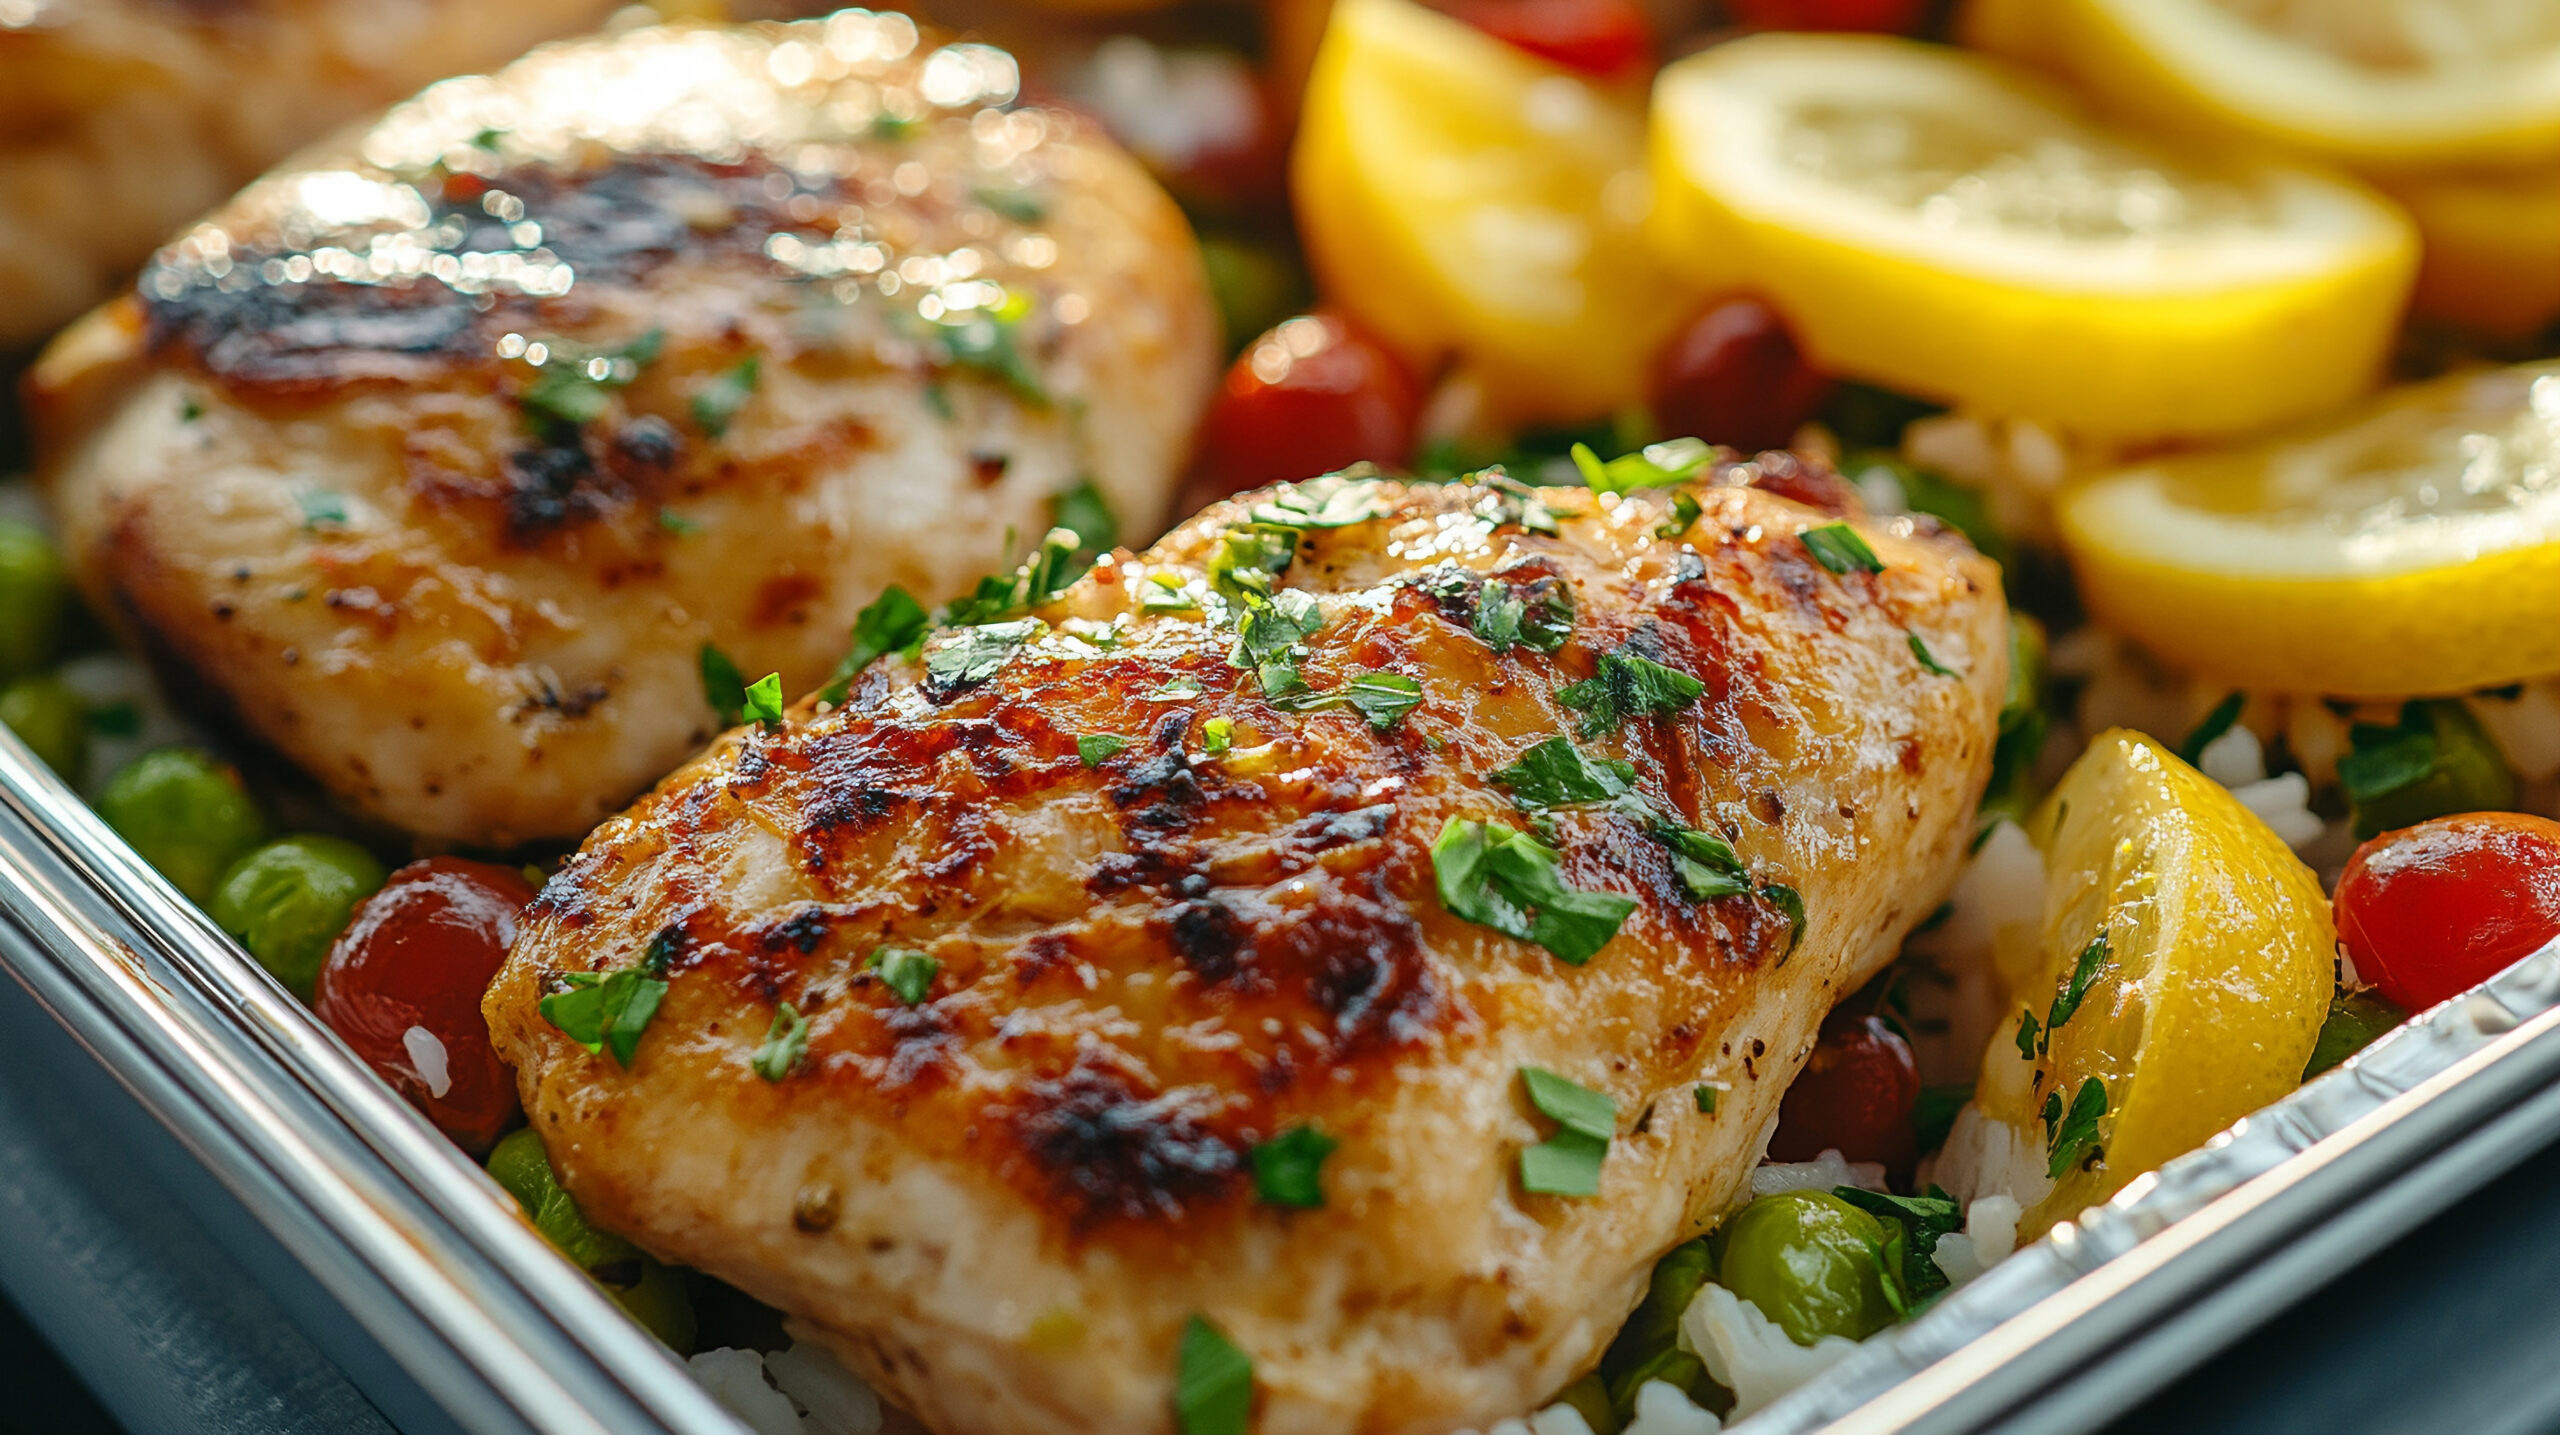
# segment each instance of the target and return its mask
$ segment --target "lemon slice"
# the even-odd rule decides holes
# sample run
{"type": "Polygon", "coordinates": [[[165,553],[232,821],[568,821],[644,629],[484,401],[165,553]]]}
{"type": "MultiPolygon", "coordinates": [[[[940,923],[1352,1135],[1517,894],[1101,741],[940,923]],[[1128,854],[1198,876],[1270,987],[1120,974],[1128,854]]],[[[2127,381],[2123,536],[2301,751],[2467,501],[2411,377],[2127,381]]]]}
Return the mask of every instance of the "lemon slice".
{"type": "Polygon", "coordinates": [[[2423,257],[2412,307],[2417,314],[2508,339],[2530,339],[2560,317],[2560,163],[2545,168],[2512,172],[2464,173],[2418,179],[2382,178],[2375,182],[2410,211],[2422,238],[2423,257]]]}
{"type": "Polygon", "coordinates": [[[2458,692],[2560,673],[2560,364],[2543,364],[2459,375],[2393,391],[2356,414],[2254,446],[2165,460],[2100,476],[2063,494],[2055,516],[2092,617],[2188,670],[2245,688],[2366,697],[2458,692]]]}
{"type": "Polygon", "coordinates": [[[1327,295],[1427,374],[1452,357],[1477,379],[1498,418],[1519,422],[1589,420],[1642,400],[1645,363],[1679,312],[1669,304],[1641,232],[1645,195],[1642,121],[1632,101],[1407,0],[1343,0],[1334,7],[1305,95],[1291,171],[1302,237],[1327,295]]]}
{"type": "MultiPolygon", "coordinates": [[[[2036,36],[2072,73],[2112,104],[2171,123],[2231,127],[2356,165],[2402,168],[2560,161],[2560,7],[2543,0],[2050,0],[2036,36]]],[[[1975,31],[1996,45],[2003,31],[1975,31]]]]}
{"type": "Polygon", "coordinates": [[[2045,856],[2044,969],[2010,997],[2013,1010],[1985,1053],[1977,1097],[1984,1115],[2024,1132],[2061,1173],[2050,1194],[2025,1212],[2020,1236],[2030,1239],[2295,1088],[2330,1004],[2335,937],[2327,902],[2315,876],[2268,827],[2220,786],[2142,735],[2117,729],[2098,735],[2030,820],[2027,831],[2045,856]]]}
{"type": "Polygon", "coordinates": [[[1876,37],[1771,34],[1723,45],[1666,68],[1657,81],[1653,139],[1656,249],[1694,284],[1764,292],[1787,314],[1818,363],[1862,379],[2096,437],[2132,439],[2245,432],[2336,405],[2374,382],[2394,335],[2416,257],[2409,225],[2394,207],[2351,182],[2287,163],[2174,154],[2088,119],[2057,91],[2002,64],[1940,46],[1876,37]]]}

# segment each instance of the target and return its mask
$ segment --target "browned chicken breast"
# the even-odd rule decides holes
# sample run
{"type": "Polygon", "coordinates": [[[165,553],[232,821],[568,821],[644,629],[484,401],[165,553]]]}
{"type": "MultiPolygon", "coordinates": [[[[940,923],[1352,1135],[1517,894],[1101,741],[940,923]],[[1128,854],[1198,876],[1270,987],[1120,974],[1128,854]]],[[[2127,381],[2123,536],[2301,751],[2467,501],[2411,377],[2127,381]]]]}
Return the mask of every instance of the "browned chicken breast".
{"type": "Polygon", "coordinates": [[[288,164],[159,253],[137,289],[60,338],[32,380],[46,480],[90,593],[189,686],[366,813],[433,838],[490,844],[582,834],[722,727],[696,673],[699,649],[717,643],[750,679],[777,669],[791,692],[818,686],[845,650],[848,623],[890,582],[933,602],[1046,533],[1062,504],[1084,529],[1098,510],[1154,532],[1216,371],[1215,316],[1184,220],[1131,161],[1068,114],[1017,105],[1014,61],[985,46],[934,43],[901,16],[852,11],[805,24],[651,29],[544,49],[495,76],[439,84],[359,136],[288,164]]]}
{"type": "Polygon", "coordinates": [[[544,40],[587,29],[610,13],[614,0],[0,0],[0,350],[30,346],[122,284],[167,235],[295,148],[436,78],[492,68],[544,40]]]}
{"type": "Polygon", "coordinates": [[[1774,454],[1675,488],[1627,493],[1331,481],[1224,504],[1018,619],[940,632],[865,671],[844,705],[733,733],[593,837],[540,897],[484,1009],[561,1176],[593,1219],[808,1319],[865,1376],[944,1435],[1172,1430],[1179,1371],[1200,1398],[1219,1336],[1249,1359],[1260,1432],[1443,1432],[1526,1410],[1594,1361],[1659,1254],[1737,1197],[1827,1009],[1880,967],[1953,877],[1988,769],[2007,656],[1994,567],[1924,519],[1857,525],[1880,568],[1863,565],[1839,480],[1774,454]]]}

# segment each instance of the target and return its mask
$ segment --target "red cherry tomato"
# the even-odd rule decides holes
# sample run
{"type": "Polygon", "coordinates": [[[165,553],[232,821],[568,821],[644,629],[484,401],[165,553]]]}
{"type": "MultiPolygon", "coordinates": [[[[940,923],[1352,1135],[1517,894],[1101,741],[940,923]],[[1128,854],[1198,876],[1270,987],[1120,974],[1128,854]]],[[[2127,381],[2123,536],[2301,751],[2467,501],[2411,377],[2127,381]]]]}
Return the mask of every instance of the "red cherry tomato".
{"type": "Polygon", "coordinates": [[[1928,11],[1928,0],[1732,0],[1731,10],[1738,21],[1753,28],[1822,31],[1872,31],[1912,35],[1920,29],[1928,11]]]}
{"type": "Polygon", "coordinates": [[[1391,465],[1405,463],[1413,449],[1421,399],[1419,387],[1394,355],[1335,315],[1321,312],[1288,319],[1249,344],[1231,368],[1204,427],[1201,460],[1190,496],[1201,503],[1272,483],[1314,477],[1364,459],[1391,465]]]}
{"type": "Polygon", "coordinates": [[[2418,1012],[2468,989],[2560,936],[2560,822],[2514,813],[2476,813],[2441,818],[2377,836],[2359,847],[2339,881],[2334,905],[2339,932],[2359,975],[2405,1011],[2418,1012]]]}
{"type": "Polygon", "coordinates": [[[1782,1099],[1779,1124],[1767,1153],[1773,1160],[1810,1161],[1826,1150],[1838,1150],[1847,1160],[1881,1163],[1894,1172],[1908,1169],[1916,1157],[1912,1116],[1921,1085],[1910,1046],[1881,1017],[1843,1017],[1836,1013],[1826,1021],[1808,1065],[1782,1099]]]}
{"type": "Polygon", "coordinates": [[[1786,447],[1802,424],[1813,417],[1831,392],[1832,380],[1807,364],[1783,318],[1763,300],[1737,295],[1713,303],[1674,335],[1656,355],[1652,399],[1655,422],[1666,433],[1690,436],[1749,452],[1786,447]]]}
{"type": "Polygon", "coordinates": [[[1444,0],[1446,11],[1514,47],[1582,73],[1607,80],[1650,70],[1655,46],[1650,19],[1637,0],[1444,0]]]}
{"type": "Polygon", "coordinates": [[[503,961],[533,889],[516,869],[452,858],[433,858],[401,868],[361,906],[326,958],[317,979],[313,1005],[318,1015],[391,1085],[457,1143],[476,1153],[489,1147],[512,1121],[518,1102],[512,1076],[495,1054],[481,1010],[482,996],[503,961]]]}

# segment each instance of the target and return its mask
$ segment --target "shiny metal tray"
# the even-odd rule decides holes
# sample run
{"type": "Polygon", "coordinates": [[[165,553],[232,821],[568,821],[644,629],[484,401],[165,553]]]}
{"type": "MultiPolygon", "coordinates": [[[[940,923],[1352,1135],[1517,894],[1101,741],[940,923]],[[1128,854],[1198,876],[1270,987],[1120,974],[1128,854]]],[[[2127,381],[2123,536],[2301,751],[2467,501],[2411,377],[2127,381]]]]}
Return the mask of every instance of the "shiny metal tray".
{"type": "MultiPolygon", "coordinates": [[[[512,1200],[367,1071],[325,1028],[142,862],[13,739],[0,729],[0,969],[171,1137],[192,1167],[238,1202],[292,1268],[266,1272],[317,1291],[297,1313],[309,1336],[403,1430],[579,1432],[740,1431],[669,1355],[518,1219],[512,1200]]],[[[1737,1428],[1748,1432],[2085,1430],[2197,1363],[2394,1232],[2423,1220],[2560,1137],[2560,942],[2484,986],[2398,1030],[2361,1056],[2020,1254],[1737,1428]]]]}

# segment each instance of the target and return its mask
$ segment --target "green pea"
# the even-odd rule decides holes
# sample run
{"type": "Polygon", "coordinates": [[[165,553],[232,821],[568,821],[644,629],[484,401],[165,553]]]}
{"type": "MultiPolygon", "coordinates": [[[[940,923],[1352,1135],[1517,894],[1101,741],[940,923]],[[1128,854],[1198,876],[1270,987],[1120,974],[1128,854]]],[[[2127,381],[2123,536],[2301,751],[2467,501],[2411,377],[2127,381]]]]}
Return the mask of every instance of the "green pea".
{"type": "Polygon", "coordinates": [[[286,837],[256,849],[236,861],[218,882],[208,910],[218,924],[243,944],[258,961],[299,997],[309,1001],[317,974],[333,942],[347,925],[358,903],[382,886],[387,874],[382,864],[359,845],[323,834],[286,837]]]}
{"type": "Polygon", "coordinates": [[[67,572],[58,551],[44,533],[23,523],[0,521],[0,682],[35,670],[48,663],[60,647],[72,598],[67,572]]]}
{"type": "Polygon", "coordinates": [[[539,1136],[531,1128],[521,1128],[500,1139],[486,1162],[489,1173],[519,1204],[532,1224],[556,1249],[598,1281],[631,1316],[681,1355],[689,1352],[699,1327],[681,1271],[650,1258],[629,1241],[588,1224],[571,1196],[559,1184],[539,1136]]]}
{"type": "Polygon", "coordinates": [[[49,674],[21,678],[0,689],[0,725],[5,725],[67,782],[79,784],[86,761],[88,738],[85,705],[60,679],[49,674]]]}
{"type": "Polygon", "coordinates": [[[114,774],[93,804],[101,817],[183,893],[200,903],[208,900],[225,869],[264,837],[264,823],[235,770],[200,751],[170,747],[149,752],[114,774]]]}
{"type": "Polygon", "coordinates": [[[1800,1345],[1810,1345],[1825,1334],[1861,1339],[1894,1323],[1896,1316],[1883,1288],[1879,1260],[1889,1234],[1877,1218],[1825,1192],[1797,1191],[1757,1199],[1729,1222],[1719,1281],[1738,1296],[1750,1301],[1800,1345]]]}
{"type": "Polygon", "coordinates": [[[2340,1064],[2407,1018],[2407,1014],[2378,994],[2368,991],[2336,996],[2316,1039],[2315,1047],[2303,1074],[2306,1081],[2340,1064]]]}

